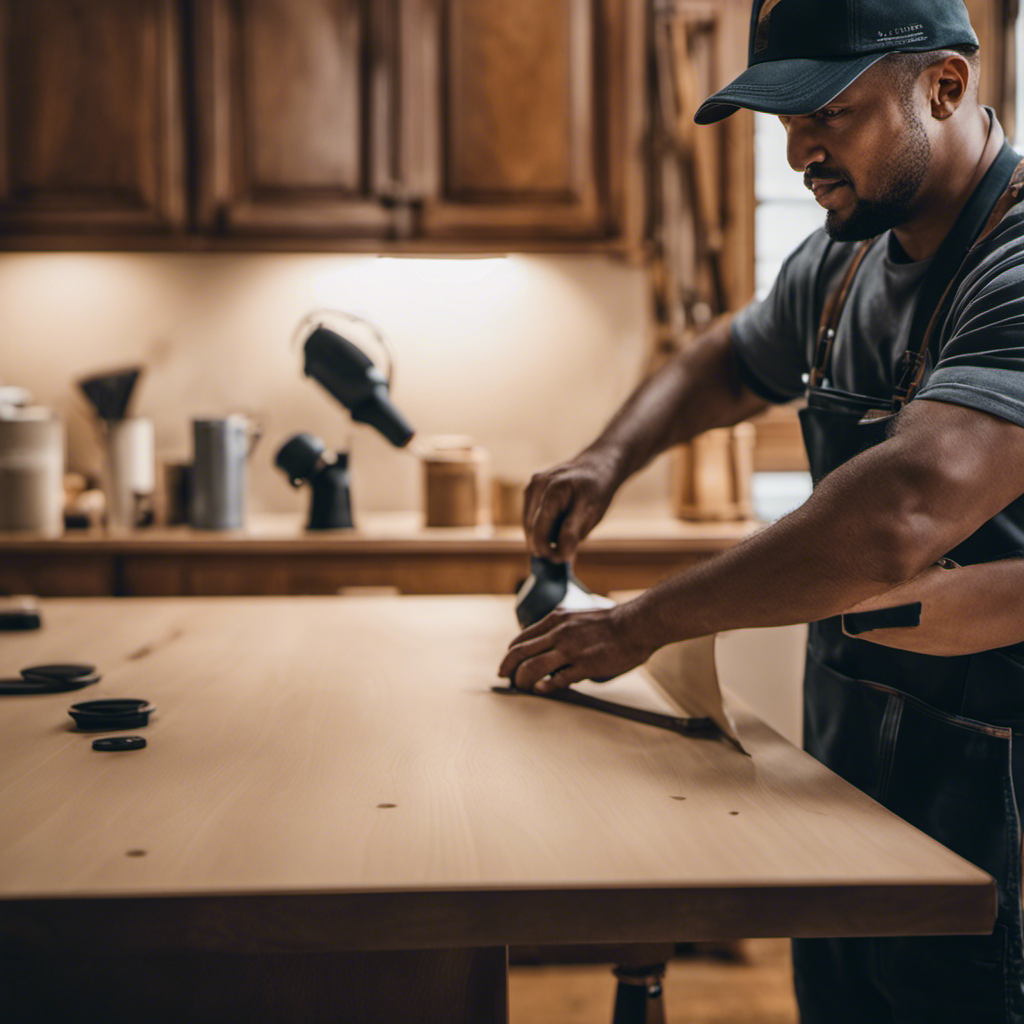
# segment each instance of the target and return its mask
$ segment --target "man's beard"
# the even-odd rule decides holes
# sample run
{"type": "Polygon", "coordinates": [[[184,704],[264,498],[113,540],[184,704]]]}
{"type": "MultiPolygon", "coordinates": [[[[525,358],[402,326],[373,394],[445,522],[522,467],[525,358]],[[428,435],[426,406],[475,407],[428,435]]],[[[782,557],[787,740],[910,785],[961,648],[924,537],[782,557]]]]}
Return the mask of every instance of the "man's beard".
{"type": "Polygon", "coordinates": [[[888,169],[877,200],[857,199],[852,212],[842,221],[834,210],[828,210],[824,229],[833,240],[843,242],[863,240],[877,236],[908,221],[911,215],[913,201],[917,196],[930,164],[931,146],[923,124],[915,111],[909,110],[909,129],[903,145],[895,148],[895,159],[888,169]]]}

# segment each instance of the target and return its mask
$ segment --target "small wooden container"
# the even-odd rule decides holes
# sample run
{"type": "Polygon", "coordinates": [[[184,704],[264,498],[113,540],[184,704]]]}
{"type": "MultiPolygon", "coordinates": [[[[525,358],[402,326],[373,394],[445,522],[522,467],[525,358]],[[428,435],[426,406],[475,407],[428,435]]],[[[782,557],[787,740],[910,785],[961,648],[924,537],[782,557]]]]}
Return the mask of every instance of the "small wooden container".
{"type": "Polygon", "coordinates": [[[518,527],[522,525],[524,508],[524,499],[525,485],[519,480],[513,480],[501,478],[492,478],[492,521],[495,526],[518,527]]]}
{"type": "Polygon", "coordinates": [[[472,527],[489,523],[487,452],[468,438],[454,438],[439,437],[427,441],[421,451],[424,469],[424,483],[426,527],[472,527]]]}
{"type": "Polygon", "coordinates": [[[750,424],[741,424],[731,428],[715,429],[700,435],[688,444],[679,447],[674,464],[672,489],[674,510],[678,518],[695,521],[718,521],[752,519],[751,483],[756,432],[750,424]]]}

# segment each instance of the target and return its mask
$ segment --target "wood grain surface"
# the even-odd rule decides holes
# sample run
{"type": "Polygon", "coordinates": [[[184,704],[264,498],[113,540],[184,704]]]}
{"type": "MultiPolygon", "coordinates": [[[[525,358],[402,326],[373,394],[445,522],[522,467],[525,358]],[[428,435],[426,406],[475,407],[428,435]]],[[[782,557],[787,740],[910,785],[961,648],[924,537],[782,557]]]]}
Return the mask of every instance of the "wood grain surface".
{"type": "MultiPolygon", "coordinates": [[[[995,918],[992,880],[869,800],[735,705],[736,716],[750,759],[719,739],[691,738],[561,703],[492,693],[496,666],[516,627],[510,598],[348,598],[59,600],[43,602],[44,630],[7,636],[0,647],[0,676],[35,663],[71,660],[95,663],[104,679],[81,693],[0,698],[0,937],[51,948],[101,935],[137,948],[428,948],[535,943],[653,941],[732,936],[986,932],[995,918]],[[143,752],[103,754],[91,750],[92,735],[72,731],[66,710],[74,699],[143,696],[156,705],[143,752]],[[109,930],[145,912],[152,929],[109,930]]],[[[607,698],[639,684],[628,677],[605,688],[607,698]]]]}

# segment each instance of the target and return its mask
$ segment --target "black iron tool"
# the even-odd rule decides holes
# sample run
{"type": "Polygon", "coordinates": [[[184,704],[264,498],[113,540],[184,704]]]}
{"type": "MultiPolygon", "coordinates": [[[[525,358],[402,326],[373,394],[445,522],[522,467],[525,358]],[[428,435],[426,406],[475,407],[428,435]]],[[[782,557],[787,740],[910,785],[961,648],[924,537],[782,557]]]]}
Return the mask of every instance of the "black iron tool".
{"type": "Polygon", "coordinates": [[[715,732],[718,728],[710,717],[681,717],[632,707],[615,703],[570,689],[558,689],[549,693],[528,692],[511,686],[493,686],[491,691],[505,695],[534,696],[582,706],[593,710],[675,732],[688,735],[715,732]]]}

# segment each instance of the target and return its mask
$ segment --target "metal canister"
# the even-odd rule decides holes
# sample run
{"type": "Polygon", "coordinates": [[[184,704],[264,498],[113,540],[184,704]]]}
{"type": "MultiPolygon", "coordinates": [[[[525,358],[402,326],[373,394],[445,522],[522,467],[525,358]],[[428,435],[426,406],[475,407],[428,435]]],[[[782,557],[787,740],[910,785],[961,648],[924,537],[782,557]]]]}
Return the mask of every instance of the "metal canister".
{"type": "Polygon", "coordinates": [[[47,410],[40,407],[10,408],[0,416],[0,529],[33,532],[55,537],[63,532],[63,510],[64,424],[47,410]]]}
{"type": "Polygon", "coordinates": [[[245,523],[247,483],[247,460],[259,435],[254,423],[244,415],[230,415],[225,417],[193,420],[194,459],[193,463],[190,500],[190,523],[194,528],[216,530],[241,529],[245,523]]]}

